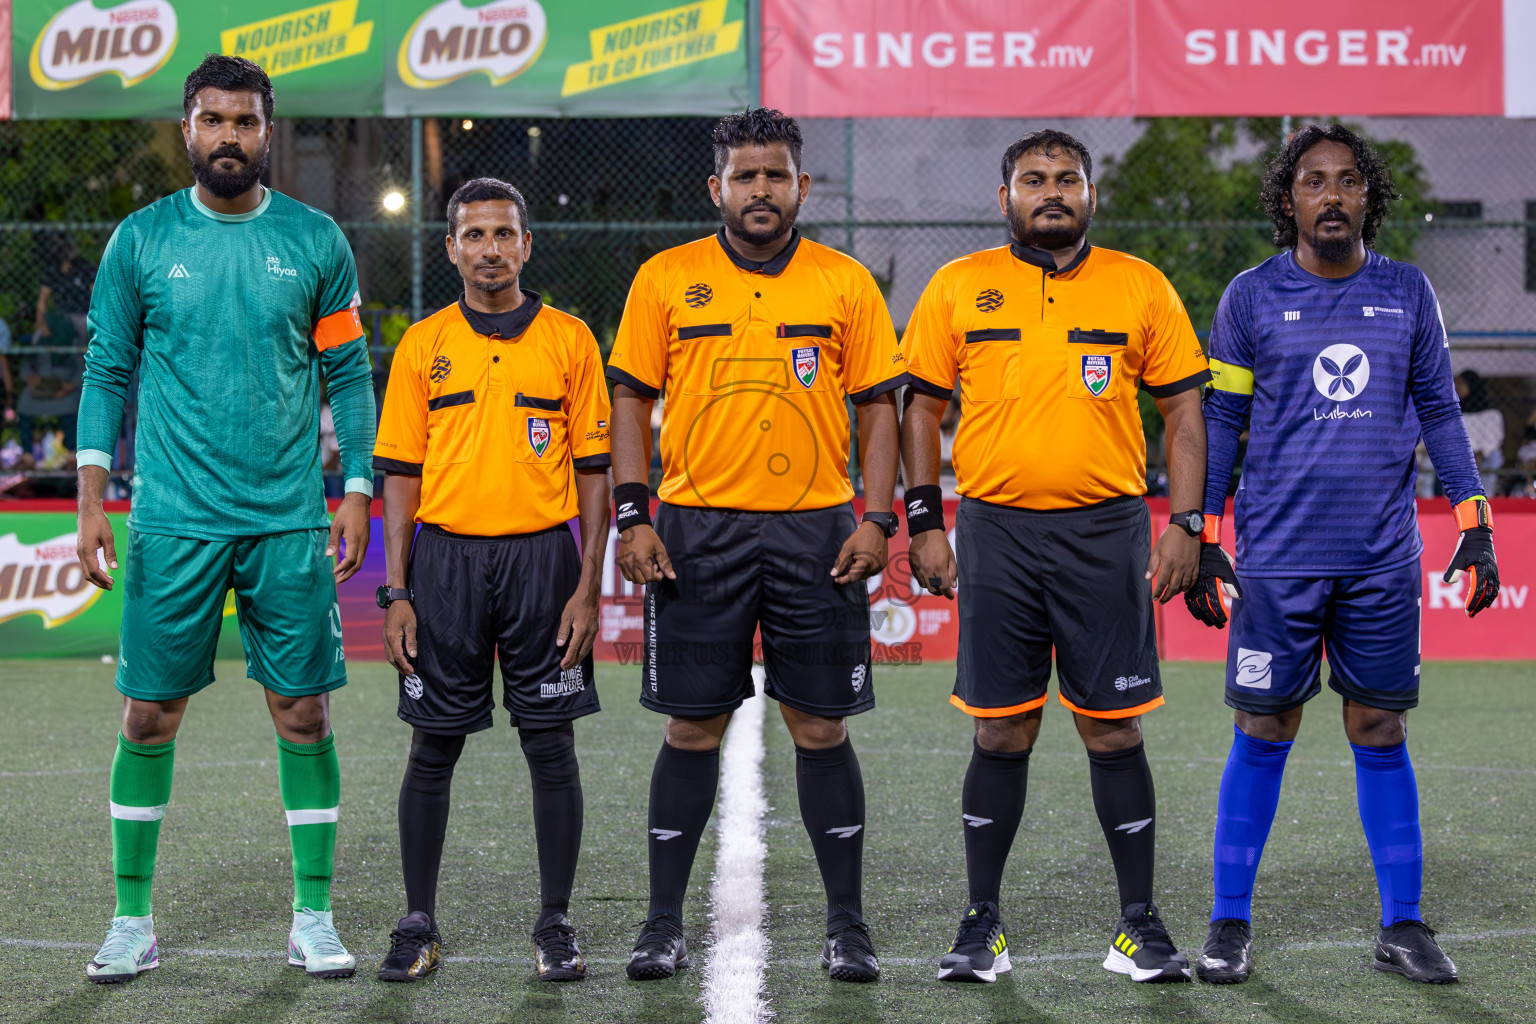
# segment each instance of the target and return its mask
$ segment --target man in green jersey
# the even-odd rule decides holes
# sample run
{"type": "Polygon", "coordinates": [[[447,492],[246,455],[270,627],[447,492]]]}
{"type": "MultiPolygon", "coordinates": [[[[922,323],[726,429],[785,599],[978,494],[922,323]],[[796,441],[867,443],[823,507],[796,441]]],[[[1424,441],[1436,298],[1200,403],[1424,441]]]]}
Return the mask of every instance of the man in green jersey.
{"type": "Polygon", "coordinates": [[[333,928],[329,895],[340,786],[326,695],[346,682],[336,585],[357,570],[368,544],[375,418],[366,346],[357,313],[357,275],[347,241],[330,217],[261,186],[272,129],[273,89],[265,72],[245,59],[211,54],[185,81],[183,131],[196,184],[129,216],[106,247],[92,300],[79,427],[79,558],[88,579],[109,590],[118,564],[101,497],[122,416],[125,385],[135,367],[140,373],[136,474],[125,571],[126,588],[116,684],[125,697],[123,721],[109,781],[117,907],[104,944],[85,972],[95,982],[120,982],[159,964],[150,897],[160,823],[170,796],[175,737],[190,695],[209,685],[226,592],[234,590],[249,676],[262,684],[276,731],[280,789],[290,831],[295,887],[288,961],[319,977],[349,977],[356,967],[333,928]],[[326,377],[348,492],[332,522],[327,520],[318,443],[320,374],[326,377]]]}

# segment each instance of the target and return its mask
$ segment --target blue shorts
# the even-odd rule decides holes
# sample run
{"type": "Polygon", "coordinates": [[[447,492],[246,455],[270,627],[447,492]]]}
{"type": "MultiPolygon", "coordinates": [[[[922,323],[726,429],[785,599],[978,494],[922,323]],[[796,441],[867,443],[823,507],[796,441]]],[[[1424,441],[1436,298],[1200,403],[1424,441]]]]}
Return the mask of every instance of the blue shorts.
{"type": "Polygon", "coordinates": [[[1233,600],[1227,666],[1226,703],[1239,710],[1259,714],[1277,714],[1303,704],[1321,691],[1321,659],[1326,648],[1330,669],[1329,686],[1351,701],[1383,710],[1405,710],[1417,706],[1420,674],[1420,620],[1422,577],[1417,558],[1404,566],[1361,577],[1287,578],[1246,577],[1238,571],[1244,598],[1233,600]]]}

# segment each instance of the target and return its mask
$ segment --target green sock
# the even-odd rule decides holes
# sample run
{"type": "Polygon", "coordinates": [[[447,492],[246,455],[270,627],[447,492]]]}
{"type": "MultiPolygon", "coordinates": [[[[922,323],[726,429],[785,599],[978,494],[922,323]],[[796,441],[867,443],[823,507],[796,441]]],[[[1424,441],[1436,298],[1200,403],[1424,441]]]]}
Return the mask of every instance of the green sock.
{"type": "Polygon", "coordinates": [[[282,799],[289,826],[295,883],[294,910],[329,911],[340,791],[340,774],[333,733],[316,744],[298,744],[277,736],[279,774],[282,799]]]}
{"type": "Polygon", "coordinates": [[[129,742],[120,733],[110,775],[109,796],[112,825],[112,844],[117,903],[114,916],[144,917],[151,914],[151,890],[161,823],[171,791],[175,741],[158,745],[143,745],[129,742]]]}

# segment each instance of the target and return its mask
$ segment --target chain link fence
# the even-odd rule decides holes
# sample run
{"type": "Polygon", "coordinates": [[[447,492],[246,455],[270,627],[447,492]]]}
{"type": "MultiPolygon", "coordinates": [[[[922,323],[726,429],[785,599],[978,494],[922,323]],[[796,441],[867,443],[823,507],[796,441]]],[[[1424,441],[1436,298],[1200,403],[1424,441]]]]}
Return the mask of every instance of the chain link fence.
{"type": "MultiPolygon", "coordinates": [[[[353,244],[380,399],[392,348],[412,321],[455,300],[462,286],[444,251],[446,201],[458,184],[484,174],[512,180],[527,196],[536,241],[522,283],[588,323],[607,352],[634,273],[653,253],[714,231],[720,220],[707,192],[712,118],[560,119],[279,119],[273,139],[269,184],[334,216],[353,244]]],[[[168,122],[17,122],[0,124],[0,324],[5,412],[0,428],[0,497],[73,494],[73,421],[91,275],[114,226],[124,215],[191,183],[179,126],[168,122]]],[[[1401,119],[1363,124],[1392,162],[1405,195],[1377,242],[1381,252],[1422,265],[1439,293],[1470,430],[1491,490],[1536,496],[1536,181],[1527,173],[1536,154],[1536,128],[1493,118],[1475,125],[1484,159],[1477,182],[1465,182],[1463,151],[1442,170],[1441,155],[1470,119],[1401,119]]],[[[1046,121],[807,120],[804,164],[814,183],[799,221],[808,236],[856,256],[880,280],[899,330],[933,271],[958,255],[1008,241],[997,203],[1001,152],[1012,139],[1046,121]]],[[[1094,154],[1100,201],[1090,240],[1146,258],[1170,276],[1203,337],[1227,281],[1275,251],[1255,197],[1263,163],[1285,131],[1280,119],[1143,121],[1096,119],[1048,122],[1081,136],[1094,154]]],[[[1147,403],[1152,488],[1164,483],[1156,413],[1147,403]]],[[[131,437],[126,437],[114,473],[115,493],[126,494],[132,466],[131,437]]],[[[1433,473],[1420,486],[1433,494],[1433,473]]]]}

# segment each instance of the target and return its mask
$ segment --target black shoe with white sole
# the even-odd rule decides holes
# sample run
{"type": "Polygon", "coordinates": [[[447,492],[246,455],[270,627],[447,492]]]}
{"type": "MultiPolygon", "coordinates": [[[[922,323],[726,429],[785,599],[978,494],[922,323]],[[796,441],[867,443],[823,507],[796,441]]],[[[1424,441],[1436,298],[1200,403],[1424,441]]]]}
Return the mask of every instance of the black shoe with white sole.
{"type": "Polygon", "coordinates": [[[1213,984],[1237,984],[1247,980],[1251,970],[1252,931],[1250,921],[1232,918],[1212,921],[1206,941],[1196,962],[1196,973],[1201,980],[1213,984]]]}
{"type": "Polygon", "coordinates": [[[971,905],[962,919],[956,938],[941,960],[937,979],[956,982],[994,982],[999,974],[1011,971],[1011,966],[1003,924],[997,905],[989,901],[971,905]]]}
{"type": "Polygon", "coordinates": [[[1150,902],[1126,907],[1117,925],[1111,951],[1103,963],[1104,968],[1114,973],[1126,975],[1136,982],[1188,981],[1191,975],[1187,958],[1178,952],[1159,916],[1156,906],[1150,902]]]}

